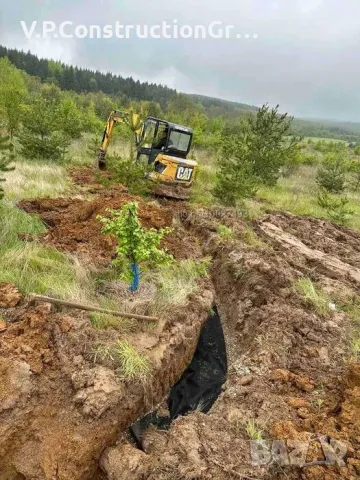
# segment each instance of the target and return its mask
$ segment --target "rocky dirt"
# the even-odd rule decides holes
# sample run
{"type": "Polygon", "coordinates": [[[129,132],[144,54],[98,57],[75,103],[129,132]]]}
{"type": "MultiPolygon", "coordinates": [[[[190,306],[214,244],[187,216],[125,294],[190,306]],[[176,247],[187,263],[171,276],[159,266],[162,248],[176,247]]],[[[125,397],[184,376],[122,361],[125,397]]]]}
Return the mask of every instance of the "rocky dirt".
{"type": "MultiPolygon", "coordinates": [[[[115,341],[120,333],[93,329],[86,315],[72,311],[53,311],[48,304],[33,306],[19,296],[14,286],[0,286],[0,315],[7,327],[0,331],[0,480],[40,479],[182,480],[199,479],[353,479],[360,478],[360,366],[353,357],[350,346],[354,323],[341,309],[342,304],[358,299],[360,282],[358,278],[360,234],[323,221],[281,213],[268,215],[249,224],[229,210],[193,209],[178,203],[166,202],[162,205],[140,201],[140,218],[146,226],[174,226],[172,243],[167,246],[177,259],[209,255],[213,258],[211,278],[201,284],[197,293],[190,297],[186,308],[169,311],[156,328],[128,333],[123,337],[135,343],[152,360],[153,377],[146,386],[120,381],[116,374],[116,364],[94,358],[95,345],[115,341]],[[144,451],[138,450],[125,433],[127,426],[163,400],[172,384],[178,379],[193,354],[198,336],[214,297],[222,320],[227,346],[229,372],[223,391],[208,415],[198,411],[175,420],[168,432],[150,427],[143,439],[144,451]],[[294,282],[306,275],[327,292],[335,306],[321,315],[296,292],[294,282]],[[290,454],[274,460],[276,454],[255,465],[250,440],[256,433],[266,441],[281,440],[290,454]],[[219,222],[233,229],[234,235],[225,241],[216,233],[219,222]],[[292,455],[294,441],[306,446],[304,457],[292,455]],[[327,465],[322,464],[336,449],[338,461],[327,465]],[[249,226],[257,233],[257,239],[248,236],[249,226]],[[331,438],[334,451],[328,446],[331,438]]],[[[96,217],[108,208],[117,208],[131,197],[120,186],[116,192],[103,191],[91,200],[77,199],[38,200],[20,203],[27,212],[39,214],[49,228],[42,241],[89,258],[97,254],[103,266],[111,260],[114,245],[101,234],[96,217]]]]}

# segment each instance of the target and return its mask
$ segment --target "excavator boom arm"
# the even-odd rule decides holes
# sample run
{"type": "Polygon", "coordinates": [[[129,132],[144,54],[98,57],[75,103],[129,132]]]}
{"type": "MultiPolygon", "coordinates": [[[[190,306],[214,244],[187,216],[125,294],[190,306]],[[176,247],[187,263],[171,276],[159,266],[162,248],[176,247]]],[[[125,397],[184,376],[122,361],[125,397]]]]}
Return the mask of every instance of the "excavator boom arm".
{"type": "Polygon", "coordinates": [[[142,126],[142,122],[139,114],[122,111],[113,110],[110,114],[105,127],[102,140],[97,157],[96,162],[96,166],[102,169],[106,168],[106,156],[107,152],[111,139],[114,129],[117,123],[125,123],[133,131],[135,135],[136,143],[138,143],[138,138],[141,131],[142,126]]]}

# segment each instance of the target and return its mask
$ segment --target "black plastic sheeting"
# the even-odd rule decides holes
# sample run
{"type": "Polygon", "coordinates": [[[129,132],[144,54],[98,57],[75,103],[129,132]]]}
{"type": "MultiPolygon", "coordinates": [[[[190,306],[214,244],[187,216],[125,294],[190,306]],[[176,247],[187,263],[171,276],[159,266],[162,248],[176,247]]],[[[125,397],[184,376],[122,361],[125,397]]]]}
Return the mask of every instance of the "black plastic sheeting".
{"type": "Polygon", "coordinates": [[[198,409],[205,413],[209,411],[220,394],[222,390],[222,386],[226,379],[227,371],[227,360],[224,336],[221,323],[217,309],[214,307],[211,314],[202,329],[194,356],[190,364],[176,384],[172,387],[167,401],[170,414],[168,417],[160,416],[155,412],[151,412],[130,426],[130,431],[140,449],[141,448],[143,432],[152,424],[161,429],[165,429],[169,428],[173,420],[177,417],[198,409]]]}

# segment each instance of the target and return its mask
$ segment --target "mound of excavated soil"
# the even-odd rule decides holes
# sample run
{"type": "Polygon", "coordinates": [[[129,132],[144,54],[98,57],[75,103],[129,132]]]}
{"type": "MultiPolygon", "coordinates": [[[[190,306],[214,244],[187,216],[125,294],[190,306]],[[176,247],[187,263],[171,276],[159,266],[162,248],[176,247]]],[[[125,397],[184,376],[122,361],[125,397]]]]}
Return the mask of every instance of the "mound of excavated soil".
{"type": "Polygon", "coordinates": [[[111,237],[101,233],[101,224],[96,217],[109,215],[107,209],[116,210],[128,202],[135,201],[139,203],[139,217],[143,226],[147,228],[155,228],[172,227],[174,231],[163,239],[163,246],[177,259],[195,258],[201,256],[201,251],[197,239],[179,225],[173,224],[173,214],[170,208],[160,207],[156,202],[146,203],[139,197],[135,197],[120,189],[107,191],[91,200],[75,198],[40,199],[24,200],[19,203],[19,207],[31,214],[38,214],[48,228],[47,233],[41,236],[43,241],[60,249],[79,254],[91,262],[101,265],[108,264],[115,254],[115,240],[111,237]]]}
{"type": "Polygon", "coordinates": [[[261,221],[270,223],[281,228],[289,233],[293,234],[306,245],[312,249],[319,250],[330,255],[334,255],[339,259],[353,266],[360,268],[360,234],[349,228],[340,226],[323,220],[312,218],[293,215],[289,213],[281,212],[282,213],[271,214],[264,217],[261,221]]]}
{"type": "MultiPolygon", "coordinates": [[[[207,415],[198,411],[176,420],[168,432],[160,431],[152,427],[144,436],[145,455],[124,441],[105,451],[100,464],[109,477],[116,480],[135,479],[224,479],[241,478],[302,479],[313,480],[342,478],[352,480],[360,477],[360,365],[349,362],[351,321],[339,309],[320,315],[295,292],[293,282],[305,274],[327,287],[331,286],[351,292],[360,287],[357,277],[357,268],[346,262],[342,253],[345,245],[349,252],[356,252],[358,246],[353,243],[354,232],[342,230],[339,259],[334,246],[330,256],[324,254],[319,245],[309,255],[309,247],[295,236],[294,224],[306,224],[307,219],[298,217],[283,221],[281,230],[275,225],[277,217],[261,219],[257,226],[263,245],[249,246],[242,241],[243,222],[232,218],[229,222],[237,235],[231,242],[221,242],[213,232],[215,223],[194,215],[187,221],[187,227],[202,239],[206,254],[214,255],[212,277],[216,293],[216,300],[224,327],[229,364],[229,373],[224,392],[207,415]],[[280,440],[290,454],[300,443],[304,456],[300,460],[276,449],[278,461],[268,459],[255,465],[250,446],[251,422],[255,422],[255,426],[267,441],[280,440]],[[298,467],[311,461],[315,464],[298,467]],[[330,464],[322,465],[327,458],[330,464]],[[282,464],[278,454],[282,453],[282,464]],[[329,444],[330,438],[334,449],[329,444]]],[[[325,223],[324,232],[336,232],[337,228],[325,223]]]]}

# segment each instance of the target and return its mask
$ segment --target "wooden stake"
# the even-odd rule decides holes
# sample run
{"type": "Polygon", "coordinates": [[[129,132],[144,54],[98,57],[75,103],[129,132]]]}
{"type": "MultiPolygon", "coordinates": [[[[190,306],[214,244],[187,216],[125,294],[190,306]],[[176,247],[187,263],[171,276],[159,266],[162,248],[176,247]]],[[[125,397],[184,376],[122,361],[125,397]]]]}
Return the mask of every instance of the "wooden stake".
{"type": "Polygon", "coordinates": [[[46,296],[39,295],[35,294],[30,294],[29,296],[31,300],[49,303],[57,305],[67,306],[68,307],[83,310],[103,313],[115,316],[126,318],[131,318],[139,320],[152,321],[154,322],[159,320],[159,317],[154,317],[129,313],[114,311],[87,305],[67,301],[46,296]]]}

